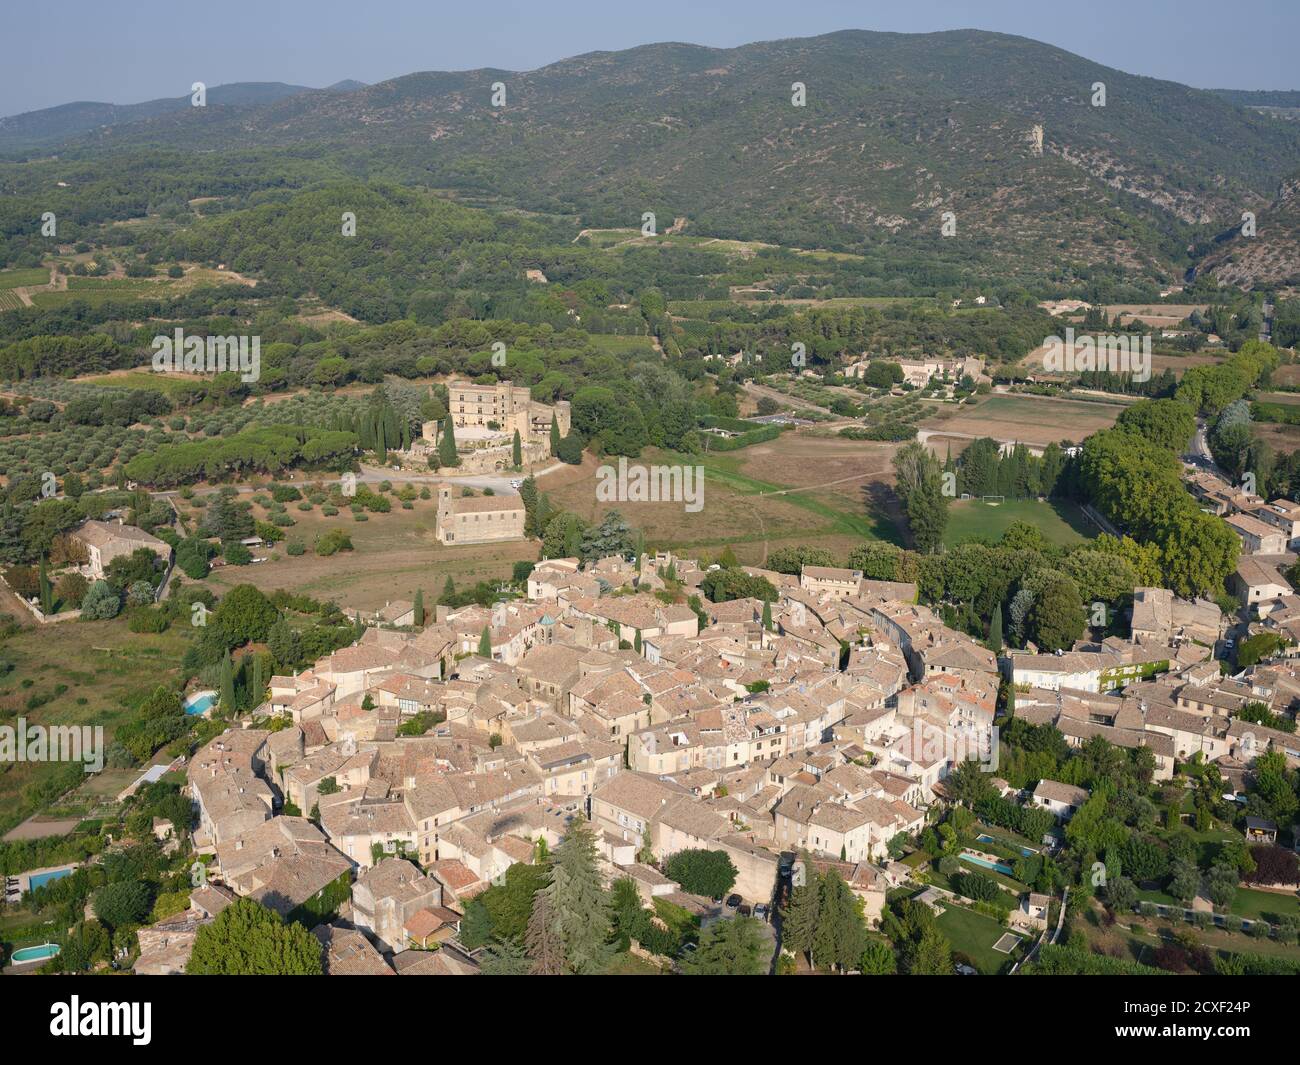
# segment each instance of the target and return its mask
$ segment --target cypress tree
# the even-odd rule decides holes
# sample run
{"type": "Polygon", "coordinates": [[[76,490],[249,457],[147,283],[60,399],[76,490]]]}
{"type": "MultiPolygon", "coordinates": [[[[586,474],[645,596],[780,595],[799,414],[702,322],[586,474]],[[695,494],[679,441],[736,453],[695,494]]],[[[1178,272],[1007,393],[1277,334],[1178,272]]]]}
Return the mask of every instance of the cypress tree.
{"type": "Polygon", "coordinates": [[[482,631],[478,645],[477,652],[479,656],[490,659],[492,656],[491,636],[489,627],[485,625],[482,631]]]}
{"type": "Polygon", "coordinates": [[[1003,628],[1001,603],[995,603],[991,617],[987,644],[988,648],[995,653],[1000,653],[1003,643],[1003,628]]]}
{"type": "Polygon", "coordinates": [[[821,902],[820,877],[806,855],[803,859],[806,880],[805,885],[794,889],[782,915],[782,931],[784,944],[797,954],[802,953],[808,956],[810,963],[815,965],[814,946],[820,915],[821,902]]]}
{"type": "Polygon", "coordinates": [[[441,593],[438,602],[444,605],[449,605],[457,594],[452,576],[448,574],[441,593]]]}
{"type": "Polygon", "coordinates": [[[442,433],[439,443],[438,452],[439,462],[442,467],[454,467],[460,463],[457,455],[453,421],[449,415],[442,423],[442,433]]]}
{"type": "Polygon", "coordinates": [[[549,431],[550,437],[549,441],[551,454],[553,456],[557,455],[560,441],[560,435],[556,413],[553,412],[549,431]]]}
{"type": "Polygon", "coordinates": [[[523,462],[522,457],[522,452],[521,439],[519,431],[515,430],[512,443],[512,464],[517,468],[522,467],[523,462]]]}
{"type": "Polygon", "coordinates": [[[233,665],[230,653],[227,651],[222,663],[220,681],[220,702],[222,707],[229,712],[235,712],[235,685],[233,665]]]}
{"type": "Polygon", "coordinates": [[[764,600],[762,616],[762,624],[764,629],[769,632],[773,630],[773,621],[770,602],[764,600]]]}
{"type": "Polygon", "coordinates": [[[39,594],[42,613],[48,615],[53,612],[53,592],[49,578],[46,558],[42,557],[40,565],[39,578],[39,594]]]}
{"type": "Polygon", "coordinates": [[[425,623],[425,610],[422,589],[418,589],[415,596],[414,603],[414,624],[418,627],[423,627],[425,623]]]}

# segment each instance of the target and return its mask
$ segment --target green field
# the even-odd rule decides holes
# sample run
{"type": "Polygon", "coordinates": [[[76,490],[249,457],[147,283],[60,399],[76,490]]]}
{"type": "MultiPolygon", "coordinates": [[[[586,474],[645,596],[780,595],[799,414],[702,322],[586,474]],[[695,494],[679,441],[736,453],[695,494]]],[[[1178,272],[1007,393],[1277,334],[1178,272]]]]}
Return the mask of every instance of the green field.
{"type": "Polygon", "coordinates": [[[174,393],[187,387],[194,379],[190,378],[170,376],[152,372],[140,371],[93,377],[79,379],[79,383],[102,387],[157,391],[166,394],[174,393]]]}
{"type": "Polygon", "coordinates": [[[951,944],[954,952],[967,955],[983,975],[994,975],[1016,957],[1023,944],[1010,954],[1004,954],[993,950],[993,945],[1008,929],[997,921],[972,910],[950,904],[936,920],[936,925],[951,944]]]}
{"type": "Polygon", "coordinates": [[[38,286],[48,284],[50,277],[49,270],[42,268],[27,268],[21,269],[0,271],[0,289],[10,289],[18,287],[38,286]]]}
{"type": "Polygon", "coordinates": [[[1011,500],[995,505],[973,500],[955,501],[949,508],[949,520],[944,539],[945,545],[951,547],[970,539],[985,538],[996,541],[1012,523],[1019,521],[1036,526],[1050,543],[1066,546],[1080,543],[1096,535],[1096,528],[1090,525],[1075,504],[1063,501],[1011,500]]]}

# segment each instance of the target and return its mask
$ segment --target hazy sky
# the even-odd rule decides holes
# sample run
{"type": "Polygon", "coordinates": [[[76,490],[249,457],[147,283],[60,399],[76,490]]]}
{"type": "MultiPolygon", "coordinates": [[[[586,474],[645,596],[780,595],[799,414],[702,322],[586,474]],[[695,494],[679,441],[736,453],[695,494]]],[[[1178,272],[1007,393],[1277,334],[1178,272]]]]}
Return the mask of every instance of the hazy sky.
{"type": "Polygon", "coordinates": [[[1096,0],[1068,4],[1049,0],[859,0],[753,0],[725,3],[708,0],[655,0],[646,4],[552,0],[463,0],[457,3],[404,0],[236,0],[197,4],[174,0],[63,0],[8,5],[2,20],[7,40],[0,47],[0,116],[81,100],[127,103],[188,93],[192,82],[277,81],[320,87],[348,77],[371,83],[415,71],[494,67],[524,71],[573,55],[669,40],[728,47],[758,40],[819,34],[845,28],[915,32],[971,27],[1013,33],[1053,44],[1119,69],[1207,88],[1298,89],[1295,48],[1300,38],[1300,4],[1293,0],[1096,0]]]}

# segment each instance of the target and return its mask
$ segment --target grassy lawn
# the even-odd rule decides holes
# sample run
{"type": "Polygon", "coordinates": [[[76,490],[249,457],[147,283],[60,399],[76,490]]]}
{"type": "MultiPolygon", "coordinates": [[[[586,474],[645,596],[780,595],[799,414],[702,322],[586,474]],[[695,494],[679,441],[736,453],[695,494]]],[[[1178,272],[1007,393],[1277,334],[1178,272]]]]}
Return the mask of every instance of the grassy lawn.
{"type": "Polygon", "coordinates": [[[1273,924],[1280,915],[1300,913],[1300,898],[1293,894],[1286,894],[1247,888],[1239,888],[1230,908],[1230,912],[1248,919],[1260,918],[1273,924]]]}
{"type": "MultiPolygon", "coordinates": [[[[189,628],[174,627],[159,635],[131,633],[121,618],[110,621],[65,623],[25,629],[5,642],[4,654],[16,667],[0,681],[0,722],[11,724],[20,713],[31,725],[103,725],[108,744],[117,725],[131,716],[133,707],[159,684],[178,684],[180,662],[191,637],[189,628]],[[28,700],[50,697],[49,701],[28,707],[28,700]]],[[[7,829],[38,809],[39,804],[28,797],[26,789],[45,775],[62,768],[58,763],[9,762],[0,765],[0,828],[7,829]]],[[[86,792],[85,804],[89,807],[96,798],[93,788],[86,792]]]]}
{"type": "Polygon", "coordinates": [[[995,975],[1019,953],[1019,947],[1009,955],[992,950],[993,945],[1008,929],[993,919],[970,910],[955,906],[948,906],[936,920],[937,926],[951,944],[954,951],[967,955],[983,975],[995,975]]]}
{"type": "Polygon", "coordinates": [[[994,506],[974,500],[955,501],[949,508],[949,520],[944,539],[945,544],[950,547],[974,538],[986,538],[996,541],[1014,521],[1024,522],[1038,528],[1050,543],[1067,546],[1083,542],[1096,534],[1096,529],[1088,523],[1076,505],[1065,501],[1010,500],[994,506]]]}

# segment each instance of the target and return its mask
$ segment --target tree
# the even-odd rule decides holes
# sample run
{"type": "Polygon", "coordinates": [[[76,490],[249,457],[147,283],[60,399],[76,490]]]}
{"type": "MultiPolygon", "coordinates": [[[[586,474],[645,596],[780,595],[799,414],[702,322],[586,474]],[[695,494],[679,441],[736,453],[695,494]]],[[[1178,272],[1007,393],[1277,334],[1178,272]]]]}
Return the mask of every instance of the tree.
{"type": "Polygon", "coordinates": [[[46,558],[42,557],[39,572],[39,595],[41,610],[46,615],[53,613],[54,605],[53,589],[49,578],[46,558]]]}
{"type": "Polygon", "coordinates": [[[82,617],[87,620],[104,620],[116,617],[121,607],[121,601],[117,592],[104,580],[96,580],[90,586],[81,604],[82,617]]]}
{"type": "Polygon", "coordinates": [[[209,975],[321,975],[323,971],[321,944],[299,923],[286,924],[280,915],[250,898],[240,898],[221,912],[213,922],[199,928],[186,970],[188,974],[209,975]]]}
{"type": "Polygon", "coordinates": [[[944,493],[941,472],[937,459],[921,444],[913,442],[905,445],[895,457],[894,464],[897,476],[897,491],[903,502],[912,539],[918,551],[931,554],[941,546],[948,519],[948,498],[944,493]]]}
{"type": "Polygon", "coordinates": [[[632,553],[635,546],[636,538],[630,526],[617,510],[612,510],[607,513],[598,526],[588,529],[583,533],[579,555],[586,564],[614,555],[625,557],[632,553]]]}
{"type": "Polygon", "coordinates": [[[221,663],[220,688],[220,706],[226,711],[232,713],[236,710],[236,692],[233,665],[230,653],[227,651],[221,663]]]}
{"type": "Polygon", "coordinates": [[[920,939],[909,953],[907,971],[913,975],[953,975],[953,967],[950,944],[937,929],[930,928],[923,932],[920,939]]]}
{"type": "Polygon", "coordinates": [[[762,616],[762,625],[765,631],[771,632],[774,626],[771,609],[771,603],[764,600],[762,616]]]}
{"type": "Polygon", "coordinates": [[[453,419],[449,416],[442,421],[442,431],[437,450],[439,465],[443,467],[456,467],[460,461],[458,457],[454,429],[453,419]]]}
{"type": "Polygon", "coordinates": [[[92,901],[92,908],[97,918],[104,924],[112,928],[143,923],[152,909],[154,898],[152,887],[147,882],[135,881],[109,883],[96,891],[92,901]]]}
{"type": "Polygon", "coordinates": [[[862,904],[852,893],[838,872],[832,870],[820,878],[820,908],[818,924],[814,936],[814,954],[824,964],[828,964],[842,972],[857,966],[866,947],[867,933],[862,904]]]}
{"type": "Polygon", "coordinates": [[[251,584],[242,584],[234,587],[222,597],[214,614],[215,619],[229,636],[233,645],[239,646],[249,642],[262,642],[266,640],[271,628],[279,619],[279,612],[262,591],[251,584]]]}
{"type": "Polygon", "coordinates": [[[1002,623],[1002,613],[1001,602],[995,604],[990,621],[987,643],[987,647],[996,654],[1001,652],[1003,644],[1002,623]]]}
{"type": "Polygon", "coordinates": [[[682,971],[688,975],[736,976],[743,975],[761,975],[766,971],[765,956],[771,949],[770,942],[763,933],[761,923],[754,917],[739,916],[715,922],[701,935],[698,948],[681,963],[682,971]]]}
{"type": "Polygon", "coordinates": [[[1035,597],[1027,616],[1028,634],[1042,651],[1069,650],[1084,631],[1084,613],[1077,587],[1070,578],[1056,571],[1044,571],[1044,575],[1035,592],[1035,597]]]}
{"type": "Polygon", "coordinates": [[[517,468],[522,467],[523,462],[522,455],[521,437],[519,432],[516,428],[513,435],[512,446],[512,465],[517,468]]]}
{"type": "Polygon", "coordinates": [[[422,589],[417,589],[414,601],[413,619],[415,627],[423,627],[425,623],[425,609],[422,589]]]}
{"type": "Polygon", "coordinates": [[[815,965],[814,950],[816,932],[820,919],[820,878],[808,860],[803,859],[806,881],[804,885],[793,889],[782,915],[783,944],[795,954],[805,954],[811,964],[815,965]]]}
{"type": "MultiPolygon", "coordinates": [[[[480,975],[493,975],[516,976],[529,975],[533,970],[533,964],[518,941],[511,939],[488,944],[484,949],[480,969],[480,975]]],[[[471,904],[466,913],[467,920],[473,908],[471,904]]]]}
{"type": "Polygon", "coordinates": [[[492,655],[492,643],[491,639],[490,628],[485,625],[482,630],[477,648],[477,654],[484,658],[491,659],[492,655]]]}
{"type": "Polygon", "coordinates": [[[859,963],[859,970],[864,975],[891,975],[897,972],[897,960],[894,952],[889,943],[880,938],[868,938],[864,945],[862,957],[859,963]]]}
{"type": "Polygon", "coordinates": [[[448,605],[452,604],[456,597],[456,590],[452,576],[449,574],[446,579],[438,601],[442,605],[448,605]]]}
{"type": "Polygon", "coordinates": [[[560,432],[556,415],[553,411],[549,432],[549,441],[551,454],[558,457],[558,453],[560,444],[560,432]]]}
{"type": "Polygon", "coordinates": [[[543,888],[535,894],[531,913],[528,920],[525,938],[527,954],[532,963],[530,972],[535,975],[562,975],[565,970],[566,958],[563,939],[558,920],[546,893],[543,888]]]}
{"type": "Polygon", "coordinates": [[[610,923],[609,903],[598,862],[594,833],[582,820],[571,822],[555,852],[551,882],[544,890],[563,943],[564,954],[569,971],[581,974],[592,974],[603,970],[610,952],[606,941],[610,923]]]}
{"type": "Polygon", "coordinates": [[[721,898],[727,894],[736,882],[737,871],[729,856],[722,850],[686,849],[674,853],[665,864],[664,871],[666,875],[680,884],[685,891],[711,898],[721,898]]]}

